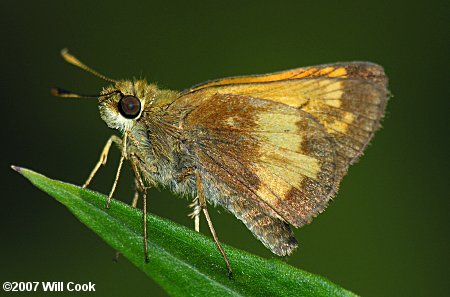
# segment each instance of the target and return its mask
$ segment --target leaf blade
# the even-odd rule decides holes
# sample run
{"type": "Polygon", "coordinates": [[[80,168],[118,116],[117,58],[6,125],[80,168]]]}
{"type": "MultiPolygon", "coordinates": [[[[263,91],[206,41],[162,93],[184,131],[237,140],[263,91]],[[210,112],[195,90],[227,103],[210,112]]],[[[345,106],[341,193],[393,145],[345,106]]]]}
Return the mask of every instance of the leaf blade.
{"type": "Polygon", "coordinates": [[[224,262],[212,240],[194,231],[153,215],[148,215],[149,252],[150,264],[145,264],[143,255],[142,212],[116,200],[112,201],[110,209],[104,209],[106,196],[77,186],[51,179],[28,169],[13,167],[33,184],[67,207],[78,219],[96,233],[111,246],[122,254],[160,285],[172,296],[274,296],[357,296],[352,293],[319,276],[301,270],[277,260],[267,260],[237,249],[224,245],[234,270],[234,277],[230,280],[227,276],[224,262]]]}

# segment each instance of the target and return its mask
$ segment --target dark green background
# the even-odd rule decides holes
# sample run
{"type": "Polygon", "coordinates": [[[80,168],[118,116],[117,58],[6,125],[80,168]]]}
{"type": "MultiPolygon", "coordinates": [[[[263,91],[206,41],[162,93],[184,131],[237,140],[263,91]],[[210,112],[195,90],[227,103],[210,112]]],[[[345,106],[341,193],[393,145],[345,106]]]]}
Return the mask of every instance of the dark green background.
{"type": "MultiPolygon", "coordinates": [[[[351,168],[334,203],[310,225],[296,231],[301,248],[287,260],[292,265],[326,277],[345,288],[365,296],[440,296],[449,295],[449,151],[449,26],[450,18],[448,1],[385,1],[279,1],[275,3],[236,1],[207,2],[171,1],[112,1],[102,3],[91,1],[34,1],[29,3],[1,4],[1,70],[2,128],[1,187],[1,250],[0,281],[68,281],[96,283],[97,293],[88,296],[165,296],[164,292],[124,258],[113,264],[114,251],[81,224],[62,206],[36,189],[9,168],[10,164],[24,166],[61,180],[82,184],[96,161],[107,138],[112,133],[100,119],[95,101],[51,98],[49,88],[55,85],[85,93],[97,93],[105,82],[64,63],[59,54],[60,48],[67,47],[87,64],[113,78],[145,77],[151,81],[158,81],[161,87],[181,90],[204,80],[231,75],[261,73],[336,61],[367,60],[383,65],[390,79],[390,88],[394,96],[389,103],[383,129],[379,131],[359,163],[351,168]]],[[[274,257],[231,215],[213,210],[212,215],[218,234],[223,242],[269,258],[274,257]]],[[[189,226],[187,202],[166,192],[152,191],[149,206],[151,212],[189,226]]],[[[119,155],[114,149],[109,162],[92,183],[92,188],[107,194],[112,183],[119,155]]],[[[127,165],[115,196],[129,202],[133,194],[131,171],[127,165]]]]}

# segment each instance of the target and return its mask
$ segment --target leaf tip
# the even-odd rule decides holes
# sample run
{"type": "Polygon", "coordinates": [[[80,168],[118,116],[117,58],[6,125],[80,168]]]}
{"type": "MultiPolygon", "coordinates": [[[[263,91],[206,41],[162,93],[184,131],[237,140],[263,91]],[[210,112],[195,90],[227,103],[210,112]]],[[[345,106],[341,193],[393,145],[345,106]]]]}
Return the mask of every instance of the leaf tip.
{"type": "Polygon", "coordinates": [[[11,168],[14,170],[19,173],[23,173],[20,171],[22,171],[22,167],[17,166],[13,165],[11,165],[11,168]]]}

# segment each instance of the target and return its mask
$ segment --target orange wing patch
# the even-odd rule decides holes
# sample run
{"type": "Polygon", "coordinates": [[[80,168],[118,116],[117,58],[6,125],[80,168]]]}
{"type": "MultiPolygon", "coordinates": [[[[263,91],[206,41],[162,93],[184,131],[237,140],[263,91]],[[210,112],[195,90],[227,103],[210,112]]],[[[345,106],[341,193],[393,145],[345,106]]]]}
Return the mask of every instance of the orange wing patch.
{"type": "Polygon", "coordinates": [[[258,83],[271,82],[295,79],[320,77],[337,78],[356,78],[372,82],[372,83],[379,84],[381,87],[386,86],[387,80],[382,67],[376,64],[368,62],[346,62],[341,63],[327,64],[308,67],[304,67],[283,71],[265,74],[245,76],[240,76],[230,77],[214,80],[207,81],[194,86],[182,92],[183,94],[210,87],[238,84],[258,83]]]}
{"type": "Polygon", "coordinates": [[[289,70],[261,75],[243,76],[230,77],[221,79],[208,81],[195,86],[184,92],[190,92],[209,87],[236,84],[270,82],[303,78],[322,77],[340,77],[344,78],[347,77],[347,69],[342,65],[338,64],[324,65],[310,67],[305,67],[289,70]]]}

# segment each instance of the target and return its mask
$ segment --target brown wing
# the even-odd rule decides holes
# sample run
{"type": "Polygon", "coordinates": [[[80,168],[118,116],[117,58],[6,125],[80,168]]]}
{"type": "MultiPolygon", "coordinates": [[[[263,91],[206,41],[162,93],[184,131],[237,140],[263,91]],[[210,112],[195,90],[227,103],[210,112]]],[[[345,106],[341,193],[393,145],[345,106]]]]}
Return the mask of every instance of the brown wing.
{"type": "Polygon", "coordinates": [[[223,183],[230,187],[233,192],[241,193],[271,216],[280,218],[295,226],[300,226],[309,221],[312,215],[323,209],[336,183],[336,172],[334,143],[321,124],[306,112],[279,103],[241,95],[229,95],[216,94],[211,96],[201,91],[181,98],[176,103],[176,107],[183,109],[183,105],[195,102],[196,106],[185,116],[183,127],[189,134],[190,148],[199,160],[199,167],[204,168],[205,174],[217,179],[214,184],[223,183]]]}
{"type": "Polygon", "coordinates": [[[334,194],[349,164],[361,154],[379,124],[387,98],[386,79],[380,66],[366,63],[354,63],[312,67],[259,76],[229,78],[205,83],[185,92],[171,107],[184,115],[182,126],[189,135],[190,142],[189,147],[198,160],[198,166],[206,183],[208,201],[222,205],[240,218],[255,235],[260,240],[275,253],[280,255],[289,254],[296,246],[296,242],[286,222],[297,227],[304,225],[325,208],[329,200],[334,194]]]}
{"type": "Polygon", "coordinates": [[[228,209],[244,222],[255,235],[259,239],[276,254],[283,255],[290,254],[297,244],[287,223],[298,227],[310,221],[312,217],[324,209],[336,186],[337,178],[334,144],[321,124],[310,115],[301,110],[278,103],[242,95],[210,94],[200,91],[180,98],[170,107],[179,112],[185,112],[182,126],[188,136],[186,145],[198,161],[197,167],[201,172],[207,199],[228,209]]]}

